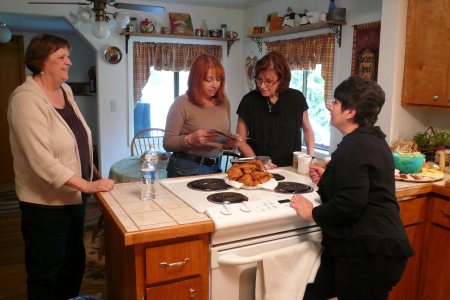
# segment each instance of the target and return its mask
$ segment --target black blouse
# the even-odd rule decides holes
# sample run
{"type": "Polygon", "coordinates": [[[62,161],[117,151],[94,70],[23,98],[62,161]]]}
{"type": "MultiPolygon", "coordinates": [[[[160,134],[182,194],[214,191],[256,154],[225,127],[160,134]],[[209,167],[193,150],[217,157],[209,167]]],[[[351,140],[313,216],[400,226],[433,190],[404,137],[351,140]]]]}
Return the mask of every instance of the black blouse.
{"type": "Polygon", "coordinates": [[[279,95],[277,102],[272,105],[267,97],[263,96],[259,91],[251,91],[243,97],[238,108],[237,113],[241,119],[243,119],[248,129],[248,138],[247,143],[252,148],[256,155],[271,157],[272,162],[280,167],[287,166],[292,166],[292,152],[301,150],[301,130],[303,118],[303,112],[308,109],[308,105],[304,96],[300,91],[289,88],[288,90],[279,95]]]}
{"type": "Polygon", "coordinates": [[[319,188],[318,192],[323,204],[313,209],[313,218],[323,231],[323,238],[322,245],[329,250],[335,256],[354,255],[364,253],[378,253],[398,257],[415,255],[410,244],[399,215],[399,207],[395,194],[394,162],[391,150],[385,140],[385,136],[378,126],[373,127],[365,126],[357,129],[345,136],[332,155],[329,163],[318,184],[319,188]]]}

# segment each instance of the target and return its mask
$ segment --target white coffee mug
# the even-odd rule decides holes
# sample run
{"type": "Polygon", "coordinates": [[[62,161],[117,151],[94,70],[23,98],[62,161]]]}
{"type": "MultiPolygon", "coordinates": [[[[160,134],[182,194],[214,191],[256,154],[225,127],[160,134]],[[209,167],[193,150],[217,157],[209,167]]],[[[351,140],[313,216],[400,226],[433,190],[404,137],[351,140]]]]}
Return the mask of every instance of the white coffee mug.
{"type": "Polygon", "coordinates": [[[309,166],[311,162],[312,159],[310,155],[304,155],[298,158],[298,173],[303,174],[308,174],[309,172],[309,166]]]}
{"type": "Polygon", "coordinates": [[[327,21],[327,13],[323,12],[321,12],[319,16],[320,16],[320,22],[324,22],[327,21]]]}

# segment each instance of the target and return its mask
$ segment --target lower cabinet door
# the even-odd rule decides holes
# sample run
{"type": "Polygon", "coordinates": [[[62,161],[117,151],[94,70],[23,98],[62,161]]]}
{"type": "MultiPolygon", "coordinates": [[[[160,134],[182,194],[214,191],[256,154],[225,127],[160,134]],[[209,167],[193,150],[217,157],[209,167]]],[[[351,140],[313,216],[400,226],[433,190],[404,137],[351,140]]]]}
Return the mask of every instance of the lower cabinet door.
{"type": "Polygon", "coordinates": [[[169,284],[148,288],[146,290],[146,299],[151,300],[155,299],[161,300],[165,299],[169,300],[181,300],[202,299],[202,281],[201,277],[185,280],[184,280],[169,284]]]}

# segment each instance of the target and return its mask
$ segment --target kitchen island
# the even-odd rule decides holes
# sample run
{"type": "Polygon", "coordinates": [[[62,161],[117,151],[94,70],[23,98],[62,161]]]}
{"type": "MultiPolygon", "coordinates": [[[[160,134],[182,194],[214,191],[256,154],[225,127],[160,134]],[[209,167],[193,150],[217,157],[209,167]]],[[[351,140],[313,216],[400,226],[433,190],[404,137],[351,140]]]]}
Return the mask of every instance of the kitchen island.
{"type": "MultiPolygon", "coordinates": [[[[108,299],[208,299],[209,253],[210,233],[214,232],[214,223],[204,214],[198,213],[162,186],[156,186],[156,200],[149,202],[140,201],[140,182],[116,184],[113,191],[96,195],[105,217],[105,234],[108,299]]],[[[416,296],[434,293],[430,299],[438,300],[442,289],[448,295],[449,291],[441,281],[450,276],[448,268],[441,267],[450,260],[450,247],[442,249],[436,254],[436,248],[427,246],[439,237],[450,241],[450,219],[447,215],[441,216],[441,211],[450,212],[450,190],[444,187],[444,180],[430,183],[419,183],[398,181],[396,187],[397,196],[401,207],[401,217],[417,255],[411,259],[401,283],[396,287],[390,299],[423,299],[416,296]],[[430,272],[436,268],[443,270],[439,273],[440,279],[430,281],[430,272]],[[437,265],[433,255],[438,255],[441,265],[437,265]],[[436,221],[444,224],[436,227],[436,221]]]]}

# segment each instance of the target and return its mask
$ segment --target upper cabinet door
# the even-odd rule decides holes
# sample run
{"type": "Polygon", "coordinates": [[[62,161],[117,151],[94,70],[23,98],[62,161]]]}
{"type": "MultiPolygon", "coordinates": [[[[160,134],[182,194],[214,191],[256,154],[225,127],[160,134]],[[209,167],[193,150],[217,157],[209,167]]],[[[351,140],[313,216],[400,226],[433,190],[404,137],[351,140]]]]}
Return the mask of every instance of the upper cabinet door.
{"type": "Polygon", "coordinates": [[[448,15],[450,8],[450,1],[446,0],[431,0],[427,1],[417,0],[408,0],[408,7],[404,76],[403,82],[402,103],[403,106],[417,106],[433,108],[450,109],[450,23],[448,15]]]}

